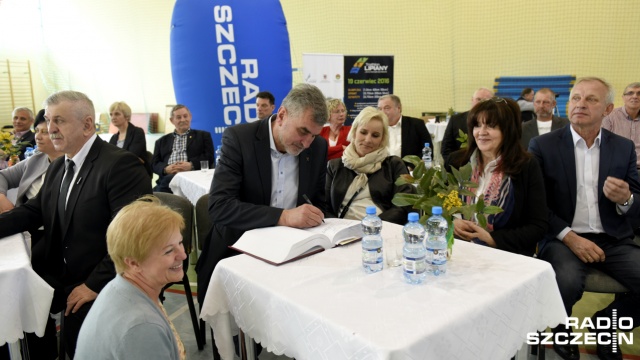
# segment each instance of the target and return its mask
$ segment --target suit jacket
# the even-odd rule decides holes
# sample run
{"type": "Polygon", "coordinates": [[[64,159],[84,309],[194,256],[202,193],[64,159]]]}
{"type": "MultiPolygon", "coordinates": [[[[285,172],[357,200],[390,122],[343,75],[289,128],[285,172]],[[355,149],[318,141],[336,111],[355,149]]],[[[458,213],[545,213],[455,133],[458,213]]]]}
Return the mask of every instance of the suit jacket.
{"type": "MultiPolygon", "coordinates": [[[[152,176],[151,159],[148,155],[144,130],[130,123],[127,126],[124,143],[122,149],[132,152],[134,154],[143,161],[145,168],[150,176],[152,176]]],[[[109,143],[116,146],[120,133],[118,132],[110,138],[109,143]]]]}
{"type": "MultiPolygon", "coordinates": [[[[634,235],[629,220],[640,216],[640,187],[636,165],[636,155],[633,142],[601,128],[600,158],[598,182],[598,208],[603,228],[607,234],[618,239],[631,239],[634,235]],[[616,205],[603,194],[604,182],[609,175],[627,181],[636,201],[624,215],[618,215],[616,205]]],[[[539,246],[540,250],[547,241],[552,241],[564,229],[571,226],[575,212],[577,193],[575,156],[570,124],[561,129],[531,139],[529,150],[538,160],[543,172],[549,211],[550,227],[544,241],[539,246]]]]}
{"type": "MultiPolygon", "coordinates": [[[[491,235],[496,243],[497,248],[503,250],[531,257],[536,251],[536,244],[546,235],[548,228],[548,217],[542,173],[536,160],[532,157],[522,168],[519,174],[511,176],[514,194],[514,207],[505,225],[492,231],[491,235]]],[[[444,166],[448,169],[452,166],[458,169],[465,164],[464,158],[467,149],[461,149],[451,154],[444,166]]]]}
{"type": "Polygon", "coordinates": [[[35,133],[32,131],[28,131],[18,139],[17,142],[28,142],[29,144],[22,145],[19,150],[20,152],[19,157],[20,161],[25,159],[25,155],[24,154],[26,150],[27,147],[33,147],[36,145],[35,138],[35,133]]]}
{"type": "Polygon", "coordinates": [[[425,143],[430,143],[432,150],[434,146],[430,135],[423,120],[403,115],[401,119],[402,123],[401,125],[402,129],[401,134],[402,141],[401,146],[401,158],[410,155],[415,155],[422,158],[422,151],[425,143]]]}
{"type": "MultiPolygon", "coordinates": [[[[269,129],[271,117],[256,122],[229,127],[224,131],[222,139],[222,155],[214,176],[209,197],[209,214],[213,224],[208,242],[204,244],[196,269],[198,273],[198,297],[202,304],[214,268],[219,261],[239,253],[227,247],[236,242],[245,231],[256,228],[275,226],[280,218],[283,209],[271,207],[271,155],[269,129]]],[[[309,147],[299,155],[299,180],[297,206],[306,203],[302,195],[306,194],[313,204],[324,210],[325,202],[325,185],[327,149],[326,141],[318,135],[309,147]]]]}
{"type": "Polygon", "coordinates": [[[0,238],[44,225],[44,258],[39,260],[32,259],[34,270],[54,288],[63,290],[66,295],[76,286],[83,283],[97,293],[115,276],[114,266],[107,253],[106,238],[106,231],[111,220],[121,208],[142,195],[151,193],[151,184],[140,161],[133,155],[107,143],[96,137],[78,174],[76,180],[68,196],[65,222],[61,224],[58,216],[57,203],[64,172],[65,155],[57,159],[49,166],[42,188],[38,195],[19,207],[0,215],[0,238]]]}
{"type": "Polygon", "coordinates": [[[15,206],[19,206],[26,201],[24,197],[33,182],[44,174],[49,166],[49,162],[48,155],[43,153],[39,153],[34,155],[26,161],[22,161],[15,165],[0,171],[0,193],[6,195],[9,189],[18,188],[15,206]]]}
{"type": "Polygon", "coordinates": [[[459,113],[452,116],[449,121],[445,130],[441,146],[441,153],[444,160],[446,161],[448,156],[453,152],[460,149],[461,143],[457,139],[459,136],[459,130],[461,130],[466,134],[468,134],[467,122],[467,118],[469,111],[465,112],[459,113]]]}
{"type": "MultiPolygon", "coordinates": [[[[403,225],[407,222],[407,218],[408,210],[412,207],[398,207],[392,204],[391,200],[395,194],[400,192],[415,193],[415,187],[409,184],[399,185],[395,185],[395,182],[401,174],[408,174],[407,168],[401,159],[396,156],[389,156],[382,163],[381,169],[372,174],[368,174],[368,183],[372,201],[384,211],[378,216],[383,220],[403,225]]],[[[332,159],[328,164],[325,188],[325,192],[330,200],[329,205],[333,216],[339,216],[340,212],[340,206],[343,202],[347,191],[357,174],[352,170],[345,167],[341,159],[332,159]]]]}
{"type": "MultiPolygon", "coordinates": [[[[193,170],[201,170],[200,161],[207,160],[211,169],[214,167],[214,148],[212,138],[210,133],[206,131],[191,129],[187,140],[187,160],[193,164],[193,170]]],[[[152,161],[153,172],[159,175],[159,184],[165,175],[164,170],[168,165],[169,158],[171,155],[176,132],[165,135],[156,141],[152,161]]]]}
{"type": "MultiPolygon", "coordinates": [[[[529,121],[522,124],[522,132],[521,143],[524,149],[528,149],[530,140],[534,137],[539,136],[537,121],[529,121]]],[[[551,131],[559,129],[569,124],[569,120],[565,118],[559,117],[553,115],[551,122],[551,131]]]]}

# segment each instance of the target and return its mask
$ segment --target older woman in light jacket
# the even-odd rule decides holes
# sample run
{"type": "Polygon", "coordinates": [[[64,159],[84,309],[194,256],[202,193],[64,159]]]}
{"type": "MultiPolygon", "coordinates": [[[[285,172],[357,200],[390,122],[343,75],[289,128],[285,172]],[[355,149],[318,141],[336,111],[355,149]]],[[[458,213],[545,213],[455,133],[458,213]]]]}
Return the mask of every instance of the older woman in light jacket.
{"type": "Polygon", "coordinates": [[[41,110],[36,117],[34,125],[36,135],[35,138],[39,153],[33,156],[26,161],[22,161],[15,165],[6,169],[0,171],[0,213],[6,212],[23,203],[37,194],[44,180],[45,174],[50,163],[63,154],[55,150],[52,142],[49,138],[47,127],[44,117],[44,110],[41,110]],[[8,189],[18,188],[15,204],[10,201],[7,196],[8,189]]]}

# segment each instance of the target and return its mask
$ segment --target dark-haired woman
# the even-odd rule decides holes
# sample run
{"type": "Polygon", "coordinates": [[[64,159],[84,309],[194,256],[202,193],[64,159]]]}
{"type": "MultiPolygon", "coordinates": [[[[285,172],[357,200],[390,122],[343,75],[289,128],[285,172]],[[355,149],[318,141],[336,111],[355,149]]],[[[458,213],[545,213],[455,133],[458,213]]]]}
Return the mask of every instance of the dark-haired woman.
{"type": "Polygon", "coordinates": [[[472,166],[472,176],[471,180],[479,184],[475,199],[464,199],[469,203],[484,201],[486,205],[500,206],[504,211],[495,215],[489,215],[487,229],[483,229],[471,219],[454,219],[454,233],[457,238],[528,256],[535,254],[537,242],[542,239],[548,228],[548,219],[544,186],[541,170],[535,159],[522,148],[520,138],[522,133],[519,107],[514,100],[495,97],[478,103],[470,110],[467,121],[470,132],[467,148],[452,153],[446,167],[452,166],[458,168],[470,162],[472,166]]]}

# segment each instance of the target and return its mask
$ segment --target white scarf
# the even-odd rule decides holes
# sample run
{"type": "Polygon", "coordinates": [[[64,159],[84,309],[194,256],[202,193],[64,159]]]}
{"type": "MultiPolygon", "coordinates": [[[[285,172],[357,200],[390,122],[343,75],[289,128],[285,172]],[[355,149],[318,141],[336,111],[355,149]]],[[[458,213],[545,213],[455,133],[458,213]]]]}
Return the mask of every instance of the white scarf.
{"type": "Polygon", "coordinates": [[[350,185],[345,195],[345,199],[351,199],[355,193],[359,191],[366,186],[368,179],[366,175],[376,172],[381,168],[381,164],[389,155],[388,149],[385,147],[380,148],[362,157],[356,153],[354,142],[351,142],[344,151],[342,157],[342,161],[345,167],[352,170],[357,174],[350,185]]]}

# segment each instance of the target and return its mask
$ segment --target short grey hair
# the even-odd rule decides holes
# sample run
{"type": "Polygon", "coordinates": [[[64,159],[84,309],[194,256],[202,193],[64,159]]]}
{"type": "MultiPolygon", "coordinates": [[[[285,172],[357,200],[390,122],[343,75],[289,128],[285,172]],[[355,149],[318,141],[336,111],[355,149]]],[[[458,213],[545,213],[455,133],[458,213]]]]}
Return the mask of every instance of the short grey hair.
{"type": "Polygon", "coordinates": [[[389,99],[395,104],[395,106],[400,108],[402,106],[400,98],[396,95],[392,94],[382,95],[378,100],[378,102],[382,100],[389,99]]]}
{"type": "Polygon", "coordinates": [[[46,108],[51,105],[57,105],[65,101],[76,103],[79,105],[74,108],[75,113],[78,119],[81,120],[88,115],[95,119],[95,110],[93,102],[83,93],[75,91],[70,90],[66,90],[57,92],[51,95],[44,101],[43,106],[46,108]]]}
{"type": "Polygon", "coordinates": [[[627,90],[628,90],[632,88],[640,88],[640,82],[633,82],[626,86],[624,91],[626,94],[627,90]]]}
{"type": "Polygon", "coordinates": [[[605,96],[606,105],[613,104],[614,102],[614,92],[613,88],[610,83],[603,79],[598,77],[583,77],[578,79],[577,79],[574,85],[574,87],[579,84],[583,82],[599,82],[606,87],[607,91],[606,98],[605,96]]]}
{"type": "Polygon", "coordinates": [[[34,115],[32,110],[27,107],[18,107],[14,109],[12,113],[12,117],[15,116],[16,113],[20,111],[24,111],[28,113],[29,114],[29,118],[32,122],[35,120],[34,115]]]}
{"type": "Polygon", "coordinates": [[[299,116],[309,109],[311,110],[314,123],[320,125],[324,125],[329,117],[324,95],[316,86],[308,84],[299,84],[292,89],[284,99],[281,106],[287,110],[291,116],[299,116]]]}

